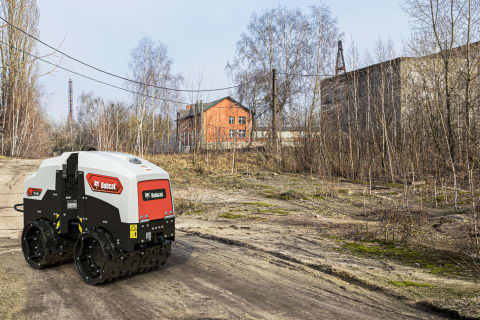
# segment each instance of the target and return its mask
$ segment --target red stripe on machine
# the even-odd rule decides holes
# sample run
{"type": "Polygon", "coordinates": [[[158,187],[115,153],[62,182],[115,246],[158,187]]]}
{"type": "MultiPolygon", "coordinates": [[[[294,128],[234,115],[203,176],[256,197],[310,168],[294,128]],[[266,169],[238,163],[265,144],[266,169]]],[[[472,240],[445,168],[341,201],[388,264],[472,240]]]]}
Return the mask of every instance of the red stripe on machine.
{"type": "Polygon", "coordinates": [[[97,174],[88,173],[86,178],[92,190],[92,191],[119,194],[123,191],[123,187],[119,179],[115,177],[106,176],[97,174]]]}

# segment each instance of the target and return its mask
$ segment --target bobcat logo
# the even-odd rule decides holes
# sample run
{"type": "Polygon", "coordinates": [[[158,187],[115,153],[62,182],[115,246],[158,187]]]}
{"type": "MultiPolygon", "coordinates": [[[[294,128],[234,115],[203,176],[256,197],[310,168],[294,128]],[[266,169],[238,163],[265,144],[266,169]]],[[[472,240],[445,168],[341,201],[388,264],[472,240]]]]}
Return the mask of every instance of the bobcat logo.
{"type": "Polygon", "coordinates": [[[103,192],[116,194],[120,194],[123,190],[123,186],[117,177],[113,177],[100,175],[96,174],[88,173],[87,176],[87,180],[89,184],[92,191],[99,192],[103,192]]]}
{"type": "Polygon", "coordinates": [[[153,190],[148,190],[142,191],[142,199],[145,201],[161,199],[164,199],[166,196],[165,189],[155,189],[153,190]]]}

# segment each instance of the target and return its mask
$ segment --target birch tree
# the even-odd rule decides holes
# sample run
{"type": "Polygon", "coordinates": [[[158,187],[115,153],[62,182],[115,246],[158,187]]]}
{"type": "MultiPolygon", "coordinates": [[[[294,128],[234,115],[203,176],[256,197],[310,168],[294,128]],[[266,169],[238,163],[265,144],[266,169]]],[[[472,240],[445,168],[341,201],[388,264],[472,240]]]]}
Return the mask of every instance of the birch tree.
{"type": "Polygon", "coordinates": [[[16,26],[35,36],[38,36],[39,13],[35,0],[1,0],[0,9],[2,16],[12,25],[6,24],[0,25],[0,61],[1,65],[0,86],[1,93],[0,98],[0,150],[2,154],[13,156],[24,156],[47,153],[49,148],[45,141],[49,141],[48,136],[48,126],[43,117],[40,106],[40,100],[41,96],[38,83],[38,68],[36,60],[28,54],[35,53],[35,41],[31,38],[26,36],[11,25],[16,26]]]}

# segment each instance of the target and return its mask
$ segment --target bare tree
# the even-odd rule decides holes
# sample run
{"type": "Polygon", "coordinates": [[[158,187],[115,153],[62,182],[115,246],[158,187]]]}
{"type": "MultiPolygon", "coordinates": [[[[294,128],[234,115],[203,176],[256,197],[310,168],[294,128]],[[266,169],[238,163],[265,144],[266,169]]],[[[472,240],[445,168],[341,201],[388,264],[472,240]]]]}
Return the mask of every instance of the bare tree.
{"type": "MultiPolygon", "coordinates": [[[[49,146],[37,141],[48,141],[48,126],[43,117],[40,107],[40,92],[38,84],[38,67],[36,61],[28,55],[35,52],[35,41],[10,25],[7,24],[0,26],[0,37],[3,43],[0,47],[1,74],[0,79],[1,98],[0,105],[0,117],[1,153],[13,156],[37,154],[45,154],[49,152],[49,146]]],[[[1,15],[12,24],[34,35],[38,35],[39,12],[35,0],[2,0],[0,4],[1,15]]]]}
{"type": "MultiPolygon", "coordinates": [[[[139,84],[129,84],[134,91],[142,93],[143,95],[134,94],[132,107],[136,117],[136,125],[135,151],[143,156],[145,151],[151,152],[153,146],[159,137],[158,131],[163,128],[155,128],[156,119],[159,115],[164,118],[173,119],[178,106],[174,103],[163,100],[155,99],[160,98],[176,101],[174,100],[179,100],[180,93],[173,91],[154,88],[150,86],[139,84]]],[[[173,73],[172,68],[173,61],[168,55],[168,51],[165,45],[159,42],[156,42],[149,38],[143,38],[132,51],[129,65],[132,78],[139,82],[150,85],[173,88],[177,88],[183,81],[182,77],[173,73]]]]}
{"type": "Polygon", "coordinates": [[[277,99],[279,123],[284,126],[298,125],[301,118],[308,121],[309,126],[313,126],[314,113],[320,108],[320,83],[321,75],[331,71],[333,62],[332,53],[334,52],[338,37],[337,21],[333,17],[326,5],[311,6],[309,13],[303,13],[297,9],[288,9],[283,7],[267,10],[261,14],[253,14],[245,32],[241,36],[237,44],[236,53],[232,62],[228,63],[227,69],[233,76],[237,83],[249,83],[244,86],[239,87],[237,93],[242,103],[247,103],[255,108],[256,120],[265,125],[269,125],[269,119],[272,115],[272,110],[266,106],[272,105],[271,89],[272,85],[271,73],[273,69],[277,69],[277,99]],[[305,77],[301,75],[314,73],[316,77],[305,77]],[[309,116],[305,119],[305,113],[309,116]]]}

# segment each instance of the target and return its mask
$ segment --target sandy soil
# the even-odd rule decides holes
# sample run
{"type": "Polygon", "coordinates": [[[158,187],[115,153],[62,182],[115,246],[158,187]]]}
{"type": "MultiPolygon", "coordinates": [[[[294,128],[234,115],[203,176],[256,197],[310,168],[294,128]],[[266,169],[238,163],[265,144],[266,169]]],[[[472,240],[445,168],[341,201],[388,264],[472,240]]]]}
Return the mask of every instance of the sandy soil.
{"type": "Polygon", "coordinates": [[[211,211],[240,210],[239,203],[261,201],[281,206],[286,210],[292,210],[295,214],[281,215],[260,210],[252,219],[223,219],[214,214],[183,215],[177,218],[177,240],[172,250],[172,257],[163,269],[123,279],[106,285],[95,287],[85,285],[77,274],[73,265],[68,264],[44,270],[34,270],[25,263],[20,248],[19,234],[23,226],[22,217],[10,207],[15,203],[21,202],[24,178],[37,169],[40,160],[0,160],[0,266],[0,319],[46,319],[50,318],[71,319],[99,318],[110,319],[154,318],[169,319],[412,319],[439,319],[447,316],[423,307],[411,300],[402,299],[399,295],[355,276],[355,272],[376,274],[381,273],[387,278],[417,271],[385,262],[368,260],[348,255],[332,249],[338,246],[335,240],[321,237],[318,231],[328,223],[328,218],[312,216],[307,220],[301,215],[311,210],[300,202],[295,204],[253,195],[249,192],[175,187],[174,196],[179,199],[186,199],[210,207],[211,211]]]}

